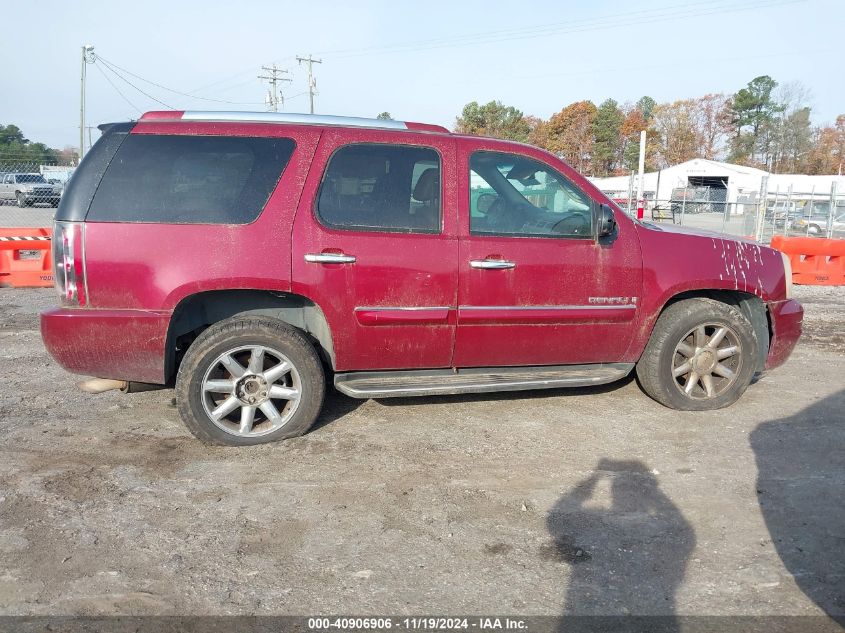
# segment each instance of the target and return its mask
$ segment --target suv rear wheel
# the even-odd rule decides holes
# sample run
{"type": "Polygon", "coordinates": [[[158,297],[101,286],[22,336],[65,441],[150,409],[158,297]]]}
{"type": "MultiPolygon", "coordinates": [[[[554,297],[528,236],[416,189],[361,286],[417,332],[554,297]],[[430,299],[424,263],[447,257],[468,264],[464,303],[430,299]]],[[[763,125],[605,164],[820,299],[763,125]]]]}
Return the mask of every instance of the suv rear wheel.
{"type": "Polygon", "coordinates": [[[754,375],[758,360],[758,342],[752,326],[746,317],[735,307],[712,299],[696,298],[680,301],[668,307],[660,316],[647,346],[636,368],[638,379],[645,392],[655,400],[668,407],[681,410],[710,410],[728,406],[736,401],[748,387],[754,375]]]}
{"type": "Polygon", "coordinates": [[[204,443],[237,446],[260,444],[302,435],[311,427],[321,409],[325,388],[324,372],[315,350],[302,333],[278,320],[256,317],[237,317],[215,324],[200,335],[189,348],[178,371],[176,383],[177,404],[181,417],[190,431],[204,443]]]}

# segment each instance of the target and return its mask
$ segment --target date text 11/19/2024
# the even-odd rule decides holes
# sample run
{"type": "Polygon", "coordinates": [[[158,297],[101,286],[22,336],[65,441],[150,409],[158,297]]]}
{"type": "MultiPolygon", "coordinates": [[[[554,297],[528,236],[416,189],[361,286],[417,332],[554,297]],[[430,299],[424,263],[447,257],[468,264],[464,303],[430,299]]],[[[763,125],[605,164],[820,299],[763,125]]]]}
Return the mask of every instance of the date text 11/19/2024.
{"type": "Polygon", "coordinates": [[[368,630],[380,631],[387,630],[477,630],[481,631],[506,630],[523,631],[527,630],[527,624],[524,619],[504,617],[490,617],[476,616],[471,618],[465,617],[405,617],[314,617],[308,619],[308,629],[314,631],[349,630],[353,631],[368,630]]]}

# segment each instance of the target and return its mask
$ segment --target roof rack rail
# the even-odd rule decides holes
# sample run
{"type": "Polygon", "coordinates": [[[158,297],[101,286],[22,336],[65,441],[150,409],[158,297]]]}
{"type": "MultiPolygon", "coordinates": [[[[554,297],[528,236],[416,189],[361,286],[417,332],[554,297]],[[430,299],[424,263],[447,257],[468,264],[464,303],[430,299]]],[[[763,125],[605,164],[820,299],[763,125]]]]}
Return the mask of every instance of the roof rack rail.
{"type": "Polygon", "coordinates": [[[351,127],[434,132],[441,133],[450,133],[448,129],[439,125],[391,120],[341,116],[294,113],[231,111],[184,111],[173,110],[169,111],[150,111],[140,117],[140,121],[165,120],[231,122],[249,122],[351,127]]]}

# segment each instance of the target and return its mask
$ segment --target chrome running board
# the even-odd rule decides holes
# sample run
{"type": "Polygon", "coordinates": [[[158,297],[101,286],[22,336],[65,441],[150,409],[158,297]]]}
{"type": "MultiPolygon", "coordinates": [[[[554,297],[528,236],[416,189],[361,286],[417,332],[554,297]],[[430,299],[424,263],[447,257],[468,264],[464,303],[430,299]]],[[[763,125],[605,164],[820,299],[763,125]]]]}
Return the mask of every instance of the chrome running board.
{"type": "Polygon", "coordinates": [[[356,399],[440,395],[590,386],[605,384],[624,378],[634,367],[634,363],[606,363],[602,364],[527,367],[505,367],[428,370],[407,370],[339,373],[334,375],[334,386],[343,393],[356,399]]]}

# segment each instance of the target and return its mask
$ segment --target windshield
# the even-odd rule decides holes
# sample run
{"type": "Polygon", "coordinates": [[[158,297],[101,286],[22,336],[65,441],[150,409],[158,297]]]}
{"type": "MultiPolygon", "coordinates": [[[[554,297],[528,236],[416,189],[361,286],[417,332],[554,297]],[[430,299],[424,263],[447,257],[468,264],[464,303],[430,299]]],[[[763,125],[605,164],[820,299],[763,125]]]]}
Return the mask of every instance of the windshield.
{"type": "Polygon", "coordinates": [[[20,175],[16,175],[15,178],[16,183],[46,183],[45,179],[39,174],[22,174],[20,175]]]}

